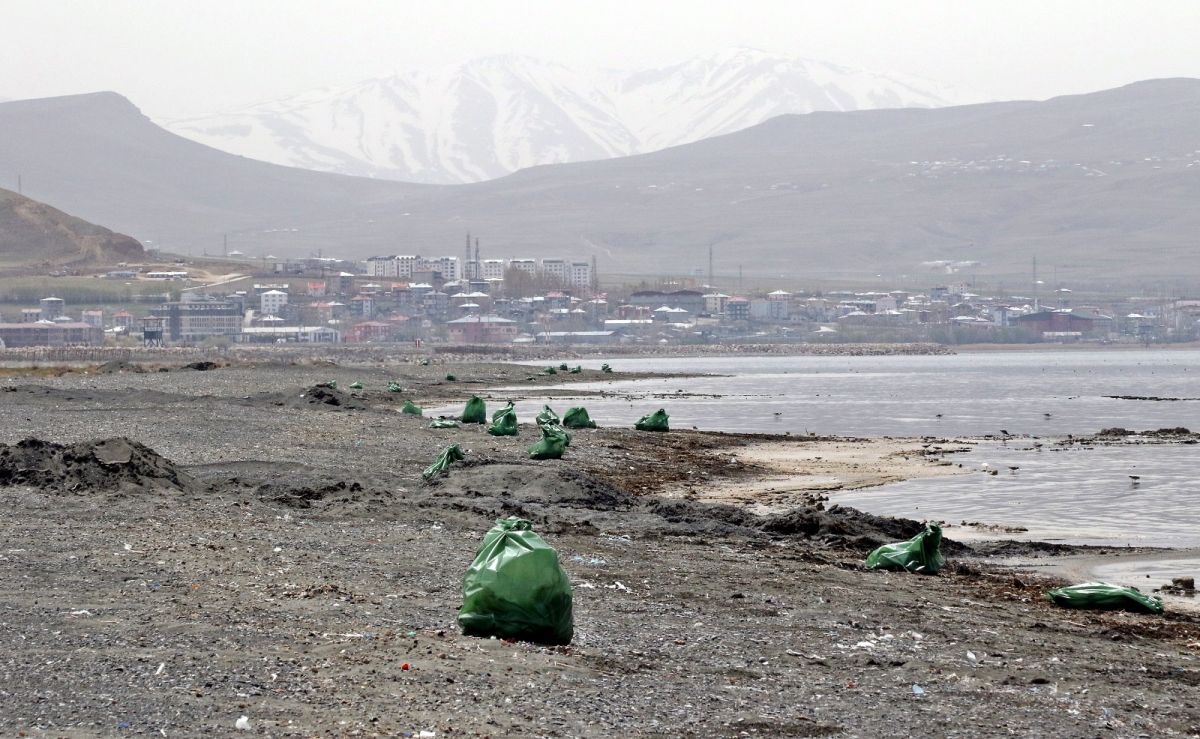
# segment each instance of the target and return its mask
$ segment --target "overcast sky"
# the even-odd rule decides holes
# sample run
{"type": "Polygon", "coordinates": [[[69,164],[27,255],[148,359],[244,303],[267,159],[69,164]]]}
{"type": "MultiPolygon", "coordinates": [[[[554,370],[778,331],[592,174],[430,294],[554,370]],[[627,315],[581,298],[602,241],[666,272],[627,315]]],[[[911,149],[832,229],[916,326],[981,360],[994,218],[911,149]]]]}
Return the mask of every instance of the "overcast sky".
{"type": "Polygon", "coordinates": [[[1200,0],[716,0],[561,0],[529,2],[498,0],[157,0],[0,0],[0,98],[16,99],[113,89],[127,96],[154,118],[184,117],[234,108],[317,87],[344,84],[405,69],[451,64],[487,54],[521,53],[584,68],[663,65],[730,46],[747,46],[877,71],[899,71],[950,84],[968,94],[997,99],[1036,98],[1101,89],[1151,77],[1200,76],[1200,0]]]}

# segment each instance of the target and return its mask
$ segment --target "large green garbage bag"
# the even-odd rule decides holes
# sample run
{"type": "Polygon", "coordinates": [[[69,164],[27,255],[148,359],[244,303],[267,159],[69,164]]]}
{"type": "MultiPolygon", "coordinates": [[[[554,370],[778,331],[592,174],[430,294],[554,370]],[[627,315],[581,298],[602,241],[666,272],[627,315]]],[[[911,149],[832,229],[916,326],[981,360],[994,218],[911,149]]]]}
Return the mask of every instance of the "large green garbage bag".
{"type": "Polygon", "coordinates": [[[557,369],[561,371],[568,371],[569,367],[567,363],[561,363],[558,367],[557,369]]]}
{"type": "Polygon", "coordinates": [[[470,423],[483,424],[487,423],[486,405],[484,401],[477,396],[473,396],[467,402],[461,418],[462,423],[470,423]]]}
{"type": "Polygon", "coordinates": [[[436,429],[459,428],[459,423],[452,419],[439,418],[432,421],[429,426],[431,428],[436,429]]]}
{"type": "Polygon", "coordinates": [[[590,428],[596,428],[597,426],[595,422],[591,420],[587,410],[583,407],[571,407],[565,413],[562,420],[562,425],[567,428],[573,429],[590,428]]]}
{"type": "Polygon", "coordinates": [[[612,373],[613,371],[610,365],[604,362],[601,367],[601,371],[604,373],[612,373]]]}
{"type": "Polygon", "coordinates": [[[871,569],[906,570],[912,572],[931,575],[936,573],[944,566],[945,562],[940,550],[942,531],[939,525],[929,523],[924,530],[909,540],[902,542],[884,545],[876,549],[869,554],[866,561],[866,568],[871,569]]]}
{"type": "Polygon", "coordinates": [[[550,406],[545,405],[542,411],[538,413],[535,420],[538,425],[548,424],[553,425],[561,425],[561,422],[557,414],[552,410],[550,406]]]}
{"type": "Polygon", "coordinates": [[[582,373],[582,368],[579,364],[575,367],[570,369],[569,372],[571,374],[578,374],[582,373]]]}
{"type": "Polygon", "coordinates": [[[442,451],[432,464],[423,471],[422,476],[426,481],[430,480],[440,473],[447,470],[450,464],[455,461],[461,461],[466,457],[458,444],[453,444],[442,451]]]}
{"type": "Polygon", "coordinates": [[[492,424],[488,427],[487,432],[492,435],[497,436],[516,436],[518,433],[518,423],[513,403],[509,402],[507,406],[497,411],[493,415],[492,424]]]}
{"type": "Polygon", "coordinates": [[[463,580],[463,603],[457,618],[464,635],[516,639],[551,645],[569,645],[573,635],[573,617],[571,585],[554,549],[532,530],[530,521],[511,517],[500,520],[487,533],[463,580]]]}
{"type": "Polygon", "coordinates": [[[401,410],[402,413],[420,416],[423,415],[423,411],[420,407],[416,405],[410,400],[405,400],[401,410]]]}
{"type": "Polygon", "coordinates": [[[1162,602],[1156,598],[1148,596],[1131,587],[1123,587],[1102,582],[1088,582],[1081,584],[1054,589],[1047,592],[1047,596],[1057,605],[1069,608],[1103,610],[1125,610],[1139,613],[1162,614],[1164,609],[1162,602]]]}
{"type": "Polygon", "coordinates": [[[654,413],[644,416],[635,423],[635,430],[663,432],[669,431],[669,416],[664,409],[660,409],[654,413]]]}
{"type": "Polygon", "coordinates": [[[547,424],[538,426],[542,434],[542,439],[529,447],[530,458],[539,460],[546,459],[558,459],[562,457],[564,451],[569,443],[569,437],[564,429],[560,426],[547,424]]]}
{"type": "Polygon", "coordinates": [[[390,381],[387,386],[387,392],[392,393],[399,393],[403,392],[403,388],[398,382],[394,381],[390,381]]]}
{"type": "Polygon", "coordinates": [[[557,370],[553,367],[546,367],[542,372],[542,374],[551,375],[557,375],[557,370]]]}

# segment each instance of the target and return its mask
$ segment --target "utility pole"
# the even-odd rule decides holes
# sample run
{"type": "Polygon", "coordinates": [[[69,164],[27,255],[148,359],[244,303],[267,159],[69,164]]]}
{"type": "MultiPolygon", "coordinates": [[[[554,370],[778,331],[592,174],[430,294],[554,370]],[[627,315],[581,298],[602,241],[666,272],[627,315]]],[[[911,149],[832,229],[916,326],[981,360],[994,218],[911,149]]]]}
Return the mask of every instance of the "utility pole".
{"type": "Polygon", "coordinates": [[[1038,301],[1038,290],[1037,267],[1037,260],[1035,254],[1032,259],[1033,275],[1033,281],[1032,285],[1033,289],[1034,307],[1034,311],[1037,312],[1039,308],[1038,301]]]}
{"type": "Polygon", "coordinates": [[[714,281],[713,258],[713,244],[710,242],[708,253],[708,278],[709,290],[713,289],[714,281]]]}
{"type": "Polygon", "coordinates": [[[742,265],[738,264],[738,293],[742,292],[742,284],[743,276],[742,265]]]}
{"type": "Polygon", "coordinates": [[[471,258],[471,238],[469,230],[466,235],[463,269],[463,276],[469,279],[470,275],[469,274],[471,258]]]}

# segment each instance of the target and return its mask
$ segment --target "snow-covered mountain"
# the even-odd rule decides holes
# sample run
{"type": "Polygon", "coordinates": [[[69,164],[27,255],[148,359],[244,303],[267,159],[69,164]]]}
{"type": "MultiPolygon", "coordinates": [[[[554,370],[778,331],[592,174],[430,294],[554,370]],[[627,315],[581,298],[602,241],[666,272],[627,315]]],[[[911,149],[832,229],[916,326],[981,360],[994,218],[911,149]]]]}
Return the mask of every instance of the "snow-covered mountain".
{"type": "Polygon", "coordinates": [[[533,165],[600,159],[646,152],[739,130],[781,114],[897,107],[937,107],[967,102],[945,87],[915,78],[850,69],[818,61],[774,55],[752,49],[733,49],[654,70],[583,72],[523,56],[491,56],[432,71],[414,71],[343,87],[317,90],[238,111],[162,123],[176,133],[226,151],[274,163],[331,172],[428,183],[459,183],[490,179],[533,165]]]}

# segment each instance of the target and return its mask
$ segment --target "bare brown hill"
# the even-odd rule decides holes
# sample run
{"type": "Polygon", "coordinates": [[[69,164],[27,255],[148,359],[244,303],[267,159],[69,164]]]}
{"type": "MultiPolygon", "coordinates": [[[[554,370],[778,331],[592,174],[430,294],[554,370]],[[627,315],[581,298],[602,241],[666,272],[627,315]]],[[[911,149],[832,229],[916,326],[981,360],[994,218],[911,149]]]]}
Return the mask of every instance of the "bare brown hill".
{"type": "Polygon", "coordinates": [[[0,188],[0,269],[10,271],[44,267],[78,267],[115,264],[119,262],[140,260],[145,250],[137,240],[65,213],[48,205],[0,188]]]}

